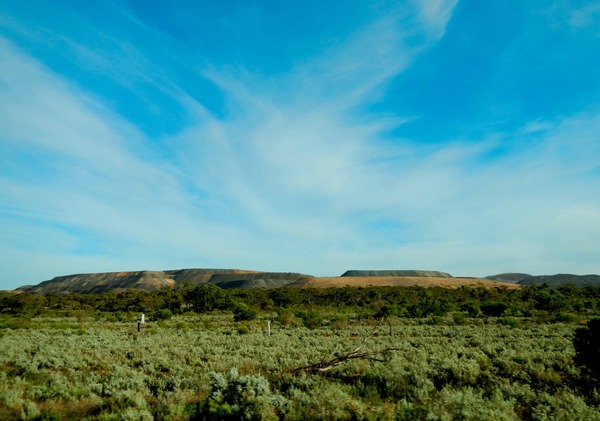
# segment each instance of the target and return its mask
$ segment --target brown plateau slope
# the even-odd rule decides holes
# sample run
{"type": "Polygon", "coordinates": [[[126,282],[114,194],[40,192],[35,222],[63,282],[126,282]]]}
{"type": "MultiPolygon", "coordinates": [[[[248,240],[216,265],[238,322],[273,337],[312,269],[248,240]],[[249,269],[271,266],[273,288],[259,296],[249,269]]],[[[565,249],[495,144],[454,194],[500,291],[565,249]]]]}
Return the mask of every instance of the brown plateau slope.
{"type": "Polygon", "coordinates": [[[456,288],[463,286],[491,288],[503,287],[510,289],[518,288],[522,286],[548,284],[552,289],[567,285],[584,286],[600,286],[600,276],[564,274],[535,276],[522,273],[506,273],[480,278],[454,277],[448,273],[428,270],[350,270],[337,277],[314,277],[305,274],[289,272],[267,272],[238,269],[223,269],[191,268],[162,271],[140,271],[76,274],[56,277],[36,285],[26,285],[11,291],[0,291],[5,294],[26,293],[43,295],[77,293],[90,294],[110,292],[117,292],[133,289],[151,292],[165,287],[174,288],[204,284],[211,284],[227,289],[277,288],[284,287],[307,288],[330,288],[350,286],[358,287],[381,286],[410,286],[456,288]]]}
{"type": "Polygon", "coordinates": [[[196,285],[208,283],[224,288],[278,288],[306,277],[309,275],[294,273],[262,272],[234,269],[179,269],[181,270],[118,272],[78,274],[57,277],[39,284],[20,287],[17,291],[40,295],[51,294],[81,293],[85,294],[94,293],[118,292],[130,289],[135,289],[150,292],[159,290],[164,287],[172,288],[188,284],[196,285]]]}
{"type": "Polygon", "coordinates": [[[400,277],[392,276],[383,276],[379,277],[371,276],[366,277],[323,277],[303,278],[298,281],[288,285],[289,287],[308,288],[323,288],[344,287],[348,286],[355,287],[388,286],[408,286],[431,287],[442,287],[455,289],[464,286],[474,287],[495,288],[504,287],[510,289],[520,288],[520,286],[513,283],[492,281],[487,279],[467,278],[431,277],[422,277],[404,276],[400,277]]]}
{"type": "Polygon", "coordinates": [[[79,274],[60,276],[33,286],[25,286],[18,289],[27,293],[43,295],[50,294],[119,292],[129,289],[137,289],[150,292],[158,290],[164,287],[174,287],[177,283],[163,272],[157,271],[137,271],[133,272],[119,272],[84,274],[79,274]]]}

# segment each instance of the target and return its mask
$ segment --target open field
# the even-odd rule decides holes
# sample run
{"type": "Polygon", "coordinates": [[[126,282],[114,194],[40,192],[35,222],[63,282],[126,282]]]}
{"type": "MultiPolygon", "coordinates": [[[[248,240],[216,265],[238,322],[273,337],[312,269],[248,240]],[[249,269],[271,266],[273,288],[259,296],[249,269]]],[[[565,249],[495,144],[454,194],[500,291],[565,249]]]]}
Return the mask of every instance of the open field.
{"type": "Polygon", "coordinates": [[[133,290],[122,293],[49,295],[19,294],[0,295],[0,420],[84,419],[89,420],[202,420],[206,419],[287,420],[397,420],[600,420],[600,394],[597,390],[600,354],[596,341],[600,338],[600,287],[575,288],[524,287],[513,289],[419,287],[224,289],[208,283],[179,290],[168,288],[153,293],[133,290]],[[139,314],[144,312],[146,323],[138,329],[139,314]]]}
{"type": "Polygon", "coordinates": [[[496,282],[484,279],[464,278],[432,277],[404,277],[384,276],[380,277],[371,276],[367,277],[324,277],[304,278],[290,285],[291,286],[310,288],[319,288],[344,287],[348,286],[357,287],[382,286],[407,286],[430,287],[459,288],[463,286],[474,287],[493,288],[504,287],[510,289],[520,288],[520,286],[513,283],[503,282],[496,282]]]}
{"type": "Polygon", "coordinates": [[[538,324],[522,319],[517,326],[503,323],[501,319],[474,319],[458,325],[452,317],[440,318],[433,324],[428,319],[394,319],[392,327],[349,315],[327,314],[322,328],[310,329],[299,325],[294,317],[279,323],[277,314],[267,314],[246,323],[234,323],[229,313],[215,313],[202,315],[182,315],[167,321],[147,324],[141,335],[137,333],[134,322],[111,322],[82,318],[34,318],[26,328],[1,329],[0,341],[0,419],[88,419],[92,420],[143,419],[274,419],[464,419],[468,420],[531,419],[600,419],[600,409],[576,389],[578,370],[572,363],[574,352],[571,340],[576,324],[538,324]],[[364,359],[350,360],[321,374],[305,374],[294,369],[328,360],[356,349],[362,343],[363,352],[394,348],[377,356],[379,361],[364,359]],[[266,333],[267,319],[272,321],[272,335],[266,333]]]}

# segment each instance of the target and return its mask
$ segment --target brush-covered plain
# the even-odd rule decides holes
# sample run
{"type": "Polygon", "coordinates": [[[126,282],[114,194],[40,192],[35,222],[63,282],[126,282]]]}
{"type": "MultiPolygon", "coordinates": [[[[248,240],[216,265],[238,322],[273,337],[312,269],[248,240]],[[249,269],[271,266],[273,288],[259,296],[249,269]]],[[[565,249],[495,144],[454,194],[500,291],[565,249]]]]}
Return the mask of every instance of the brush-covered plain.
{"type": "MultiPolygon", "coordinates": [[[[586,305],[578,312],[552,314],[542,309],[527,315],[512,313],[509,305],[498,318],[474,311],[449,309],[441,314],[409,315],[382,299],[366,305],[328,306],[251,307],[250,291],[238,296],[237,311],[214,309],[204,312],[185,311],[171,317],[170,312],[158,312],[137,332],[137,312],[110,312],[48,309],[32,316],[3,313],[0,322],[0,419],[177,420],[200,419],[367,419],[511,420],[524,419],[600,419],[600,396],[574,361],[573,335],[597,310],[597,291],[588,290],[586,305]],[[330,366],[326,363],[360,348],[367,355],[330,366]],[[323,362],[324,371],[316,372],[304,368],[323,362]],[[266,331],[270,321],[271,335],[266,331]]],[[[551,295],[555,292],[538,288],[532,291],[551,295]]],[[[499,291],[499,303],[503,302],[508,291],[499,291]]],[[[583,290],[571,289],[580,296],[583,290]]]]}

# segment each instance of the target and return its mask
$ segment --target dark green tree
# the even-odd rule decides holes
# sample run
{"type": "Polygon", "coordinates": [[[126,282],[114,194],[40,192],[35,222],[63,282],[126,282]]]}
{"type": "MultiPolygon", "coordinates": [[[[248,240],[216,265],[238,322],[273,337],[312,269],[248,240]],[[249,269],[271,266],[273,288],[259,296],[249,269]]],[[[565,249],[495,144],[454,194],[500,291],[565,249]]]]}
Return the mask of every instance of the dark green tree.
{"type": "Polygon", "coordinates": [[[481,304],[481,310],[484,315],[494,317],[498,317],[502,316],[508,307],[507,303],[501,302],[487,301],[481,304]]]}
{"type": "Polygon", "coordinates": [[[230,292],[212,284],[203,284],[196,287],[192,293],[193,310],[197,312],[203,312],[215,310],[226,310],[231,308],[232,304],[232,298],[230,292]]]}
{"type": "Polygon", "coordinates": [[[597,385],[600,380],[600,319],[593,319],[588,322],[586,327],[579,328],[575,332],[573,343],[576,353],[574,360],[575,364],[580,367],[584,376],[593,384],[597,385]]]}

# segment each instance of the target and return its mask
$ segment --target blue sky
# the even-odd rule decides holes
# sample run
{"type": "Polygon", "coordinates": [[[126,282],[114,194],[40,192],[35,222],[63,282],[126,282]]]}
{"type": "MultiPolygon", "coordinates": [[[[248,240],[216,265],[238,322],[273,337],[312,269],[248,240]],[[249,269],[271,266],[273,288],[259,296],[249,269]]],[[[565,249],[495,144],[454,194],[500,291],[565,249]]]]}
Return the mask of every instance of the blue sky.
{"type": "Polygon", "coordinates": [[[600,272],[600,4],[582,1],[346,1],[342,2],[220,1],[0,1],[0,288],[12,288],[71,273],[195,267],[212,267],[301,272],[319,276],[337,275],[348,269],[434,269],[467,276],[482,276],[514,270],[536,274],[600,272]]]}

